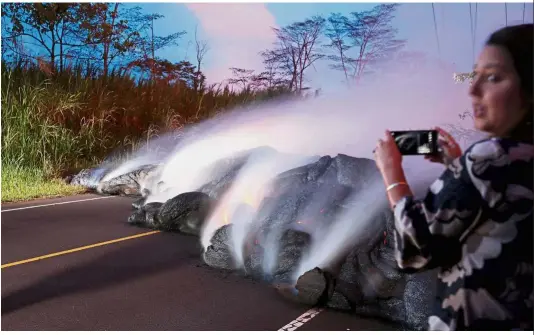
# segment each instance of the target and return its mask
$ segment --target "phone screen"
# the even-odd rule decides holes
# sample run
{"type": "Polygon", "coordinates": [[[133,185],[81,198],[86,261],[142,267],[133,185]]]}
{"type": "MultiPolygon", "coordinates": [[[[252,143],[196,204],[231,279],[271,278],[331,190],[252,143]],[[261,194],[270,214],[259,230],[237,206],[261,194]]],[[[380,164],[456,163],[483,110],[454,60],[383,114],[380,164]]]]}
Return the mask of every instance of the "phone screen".
{"type": "Polygon", "coordinates": [[[438,148],[437,147],[437,131],[433,130],[418,130],[416,131],[395,131],[391,132],[394,139],[402,155],[424,155],[437,153],[438,148]]]}

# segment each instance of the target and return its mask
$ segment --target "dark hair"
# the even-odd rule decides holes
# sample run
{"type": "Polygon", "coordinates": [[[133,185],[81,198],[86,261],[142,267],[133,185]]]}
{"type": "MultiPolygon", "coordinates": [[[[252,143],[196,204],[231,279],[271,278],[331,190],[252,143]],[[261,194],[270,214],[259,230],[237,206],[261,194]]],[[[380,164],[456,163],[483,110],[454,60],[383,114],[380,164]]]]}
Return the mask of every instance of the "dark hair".
{"type": "Polygon", "coordinates": [[[486,42],[486,45],[498,46],[507,50],[513,61],[514,68],[519,76],[522,93],[529,105],[525,117],[512,131],[510,135],[513,138],[532,143],[534,138],[533,129],[533,89],[533,40],[534,24],[522,24],[520,25],[508,26],[492,33],[486,42]]]}

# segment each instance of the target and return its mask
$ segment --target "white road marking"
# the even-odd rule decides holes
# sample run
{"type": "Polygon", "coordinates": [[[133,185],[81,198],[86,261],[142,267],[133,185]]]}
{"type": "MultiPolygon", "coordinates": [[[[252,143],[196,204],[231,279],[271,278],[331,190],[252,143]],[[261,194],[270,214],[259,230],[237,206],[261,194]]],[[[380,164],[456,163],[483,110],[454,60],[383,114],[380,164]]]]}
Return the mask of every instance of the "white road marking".
{"type": "Polygon", "coordinates": [[[52,206],[59,205],[74,203],[81,202],[96,200],[112,198],[116,196],[106,196],[104,197],[100,197],[85,199],[76,200],[70,201],[47,204],[31,206],[16,208],[1,210],[2,213],[7,212],[23,210],[36,208],[52,206]]]}
{"type": "Polygon", "coordinates": [[[322,308],[312,308],[301,315],[277,331],[293,331],[301,327],[306,323],[308,322],[325,309],[322,308]]]}

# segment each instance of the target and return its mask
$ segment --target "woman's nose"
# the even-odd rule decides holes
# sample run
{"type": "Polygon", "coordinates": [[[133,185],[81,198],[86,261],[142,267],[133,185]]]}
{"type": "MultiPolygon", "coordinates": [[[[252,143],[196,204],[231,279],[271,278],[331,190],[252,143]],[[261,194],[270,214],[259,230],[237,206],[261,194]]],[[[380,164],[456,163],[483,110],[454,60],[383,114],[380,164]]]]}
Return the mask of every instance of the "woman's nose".
{"type": "Polygon", "coordinates": [[[469,87],[469,95],[479,97],[481,92],[480,91],[480,84],[478,79],[474,78],[469,87]]]}

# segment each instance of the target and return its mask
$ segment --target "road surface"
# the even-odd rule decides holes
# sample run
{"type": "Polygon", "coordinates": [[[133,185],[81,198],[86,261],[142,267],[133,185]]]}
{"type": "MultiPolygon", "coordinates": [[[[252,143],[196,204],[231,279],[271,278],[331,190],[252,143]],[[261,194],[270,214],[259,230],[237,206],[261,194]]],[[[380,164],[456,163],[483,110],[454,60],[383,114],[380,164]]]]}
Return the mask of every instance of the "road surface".
{"type": "Polygon", "coordinates": [[[131,210],[132,198],[104,197],[89,194],[73,197],[2,205],[1,222],[1,244],[2,330],[204,330],[254,330],[393,330],[392,326],[377,321],[331,311],[319,311],[285,301],[269,286],[226,272],[207,267],[201,260],[198,238],[169,233],[153,233],[149,230],[128,225],[126,220],[131,210]]]}

